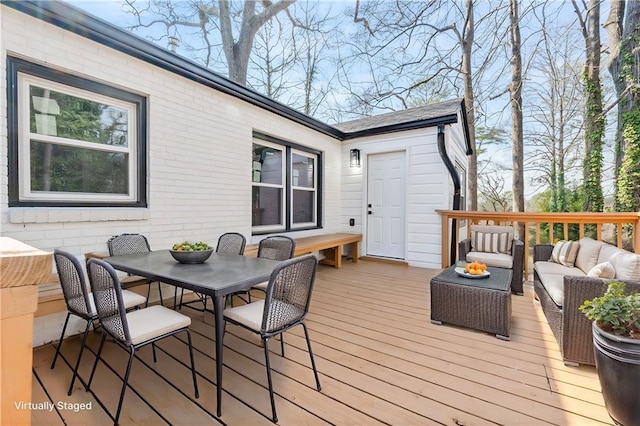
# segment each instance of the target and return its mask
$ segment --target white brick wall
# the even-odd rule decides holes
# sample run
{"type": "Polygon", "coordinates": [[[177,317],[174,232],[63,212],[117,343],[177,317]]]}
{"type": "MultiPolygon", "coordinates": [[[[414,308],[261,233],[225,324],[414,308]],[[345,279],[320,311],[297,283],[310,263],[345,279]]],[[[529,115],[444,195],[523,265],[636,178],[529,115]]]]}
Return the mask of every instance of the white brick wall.
{"type": "MultiPolygon", "coordinates": [[[[300,232],[299,235],[311,235],[318,232],[338,232],[341,228],[340,203],[340,180],[341,143],[336,140],[261,109],[163,70],[4,6],[0,6],[1,20],[0,105],[6,105],[6,56],[10,54],[47,66],[148,96],[149,209],[8,208],[8,185],[6,109],[0,107],[0,229],[3,236],[11,237],[46,251],[61,247],[74,254],[96,251],[106,251],[106,241],[112,235],[124,232],[137,232],[146,234],[153,249],[166,248],[177,241],[187,239],[204,240],[214,244],[221,233],[228,231],[242,232],[251,243],[251,150],[253,129],[324,152],[323,230],[300,232]]],[[[58,338],[56,333],[37,337],[40,342],[58,338]]]]}
{"type": "MultiPolygon", "coordinates": [[[[6,7],[2,7],[2,76],[6,69],[5,56],[9,54],[148,96],[149,116],[149,209],[121,209],[7,208],[7,166],[6,113],[2,108],[0,165],[2,169],[0,198],[2,235],[13,237],[44,250],[62,247],[74,253],[106,250],[105,242],[111,235],[123,232],[142,232],[148,235],[153,248],[164,248],[181,239],[202,239],[214,243],[220,233],[231,230],[239,231],[249,237],[251,233],[250,184],[252,131],[255,130],[324,151],[324,231],[336,231],[339,227],[339,196],[340,178],[339,167],[332,164],[340,161],[341,149],[340,142],[278,116],[165,71],[6,7]]],[[[6,79],[2,78],[1,102],[6,105],[6,79]]]]}

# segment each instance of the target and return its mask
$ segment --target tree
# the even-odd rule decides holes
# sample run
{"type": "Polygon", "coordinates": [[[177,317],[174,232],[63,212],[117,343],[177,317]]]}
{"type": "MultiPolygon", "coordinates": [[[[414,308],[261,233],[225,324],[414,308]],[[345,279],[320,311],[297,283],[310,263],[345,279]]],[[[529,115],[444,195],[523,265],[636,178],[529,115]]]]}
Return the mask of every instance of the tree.
{"type": "Polygon", "coordinates": [[[235,2],[224,0],[201,2],[177,3],[165,0],[152,0],[140,7],[134,0],[125,0],[128,7],[128,12],[134,15],[139,21],[129,29],[159,27],[164,28],[164,34],[156,37],[156,41],[160,39],[180,38],[185,39],[189,37],[180,37],[180,32],[196,29],[203,43],[201,47],[189,47],[196,51],[206,67],[210,66],[219,53],[216,49],[220,46],[226,60],[228,78],[242,85],[246,85],[248,65],[256,32],[272,18],[289,7],[296,0],[282,0],[275,2],[268,0],[235,2]],[[240,17],[240,22],[233,22],[236,17],[240,17]]]}
{"type": "Polygon", "coordinates": [[[359,90],[348,72],[348,64],[344,66],[343,83],[349,91],[361,94],[360,99],[368,108],[366,113],[373,113],[376,108],[400,109],[397,103],[429,84],[439,81],[444,82],[464,96],[471,147],[474,153],[469,160],[469,186],[468,209],[477,210],[477,162],[475,132],[477,117],[476,83],[493,63],[499,51],[495,46],[501,38],[495,29],[503,24],[496,18],[501,7],[482,2],[483,12],[476,21],[474,0],[450,1],[435,0],[428,2],[403,1],[389,2],[357,2],[353,13],[354,21],[362,26],[360,36],[353,44],[354,53],[349,59],[357,58],[363,61],[375,79],[359,90]]]}
{"type": "Polygon", "coordinates": [[[530,82],[527,87],[525,108],[528,112],[528,123],[527,136],[530,144],[527,165],[528,169],[537,171],[536,182],[540,184],[550,196],[544,199],[549,202],[544,211],[559,212],[569,211],[568,194],[568,185],[572,176],[576,175],[582,156],[580,145],[582,141],[584,88],[580,80],[580,65],[573,56],[578,49],[577,34],[572,26],[555,29],[548,22],[554,18],[549,18],[547,9],[544,5],[534,13],[541,31],[541,41],[530,72],[530,82]]]}
{"type": "MultiPolygon", "coordinates": [[[[512,177],[513,211],[524,212],[525,208],[524,201],[524,172],[523,168],[524,158],[523,126],[522,95],[523,78],[521,49],[520,20],[518,6],[518,0],[509,0],[509,7],[510,23],[509,27],[511,47],[511,65],[512,77],[509,89],[510,93],[512,132],[512,177]]],[[[518,227],[518,234],[524,236],[525,232],[525,223],[520,223],[518,227]]]]}
{"type": "Polygon", "coordinates": [[[611,2],[610,14],[605,24],[609,40],[610,54],[608,68],[613,79],[617,97],[618,121],[615,145],[616,210],[621,211],[638,211],[640,207],[640,171],[638,167],[640,159],[640,2],[619,0],[611,2]]]}
{"type": "Polygon", "coordinates": [[[583,74],[585,89],[585,122],[584,129],[585,155],[583,169],[584,191],[584,210],[588,212],[602,212],[604,207],[604,198],[602,189],[603,143],[605,124],[603,111],[602,90],[600,79],[601,42],[600,37],[600,0],[590,0],[588,5],[584,1],[581,7],[577,4],[577,0],[571,0],[578,19],[585,43],[585,62],[583,74]]]}

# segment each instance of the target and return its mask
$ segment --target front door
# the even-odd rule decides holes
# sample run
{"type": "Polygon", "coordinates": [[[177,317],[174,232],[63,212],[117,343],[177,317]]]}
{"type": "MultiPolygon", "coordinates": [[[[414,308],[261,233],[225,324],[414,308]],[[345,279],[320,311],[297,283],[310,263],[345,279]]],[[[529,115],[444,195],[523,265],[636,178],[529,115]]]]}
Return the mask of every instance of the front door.
{"type": "Polygon", "coordinates": [[[405,151],[368,155],[367,231],[367,255],[401,259],[405,259],[405,151]]]}

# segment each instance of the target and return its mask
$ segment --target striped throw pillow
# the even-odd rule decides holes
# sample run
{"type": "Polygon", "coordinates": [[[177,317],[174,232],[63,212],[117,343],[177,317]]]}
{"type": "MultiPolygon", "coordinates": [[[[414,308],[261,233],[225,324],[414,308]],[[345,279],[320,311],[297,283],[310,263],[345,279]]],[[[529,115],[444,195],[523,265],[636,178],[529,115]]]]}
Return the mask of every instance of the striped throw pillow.
{"type": "Polygon", "coordinates": [[[561,264],[566,266],[573,267],[578,254],[579,246],[579,242],[575,241],[560,241],[555,244],[553,249],[550,261],[561,264]]]}
{"type": "Polygon", "coordinates": [[[474,232],[471,239],[472,250],[479,252],[500,253],[509,254],[509,232],[499,233],[495,233],[474,232]]]}

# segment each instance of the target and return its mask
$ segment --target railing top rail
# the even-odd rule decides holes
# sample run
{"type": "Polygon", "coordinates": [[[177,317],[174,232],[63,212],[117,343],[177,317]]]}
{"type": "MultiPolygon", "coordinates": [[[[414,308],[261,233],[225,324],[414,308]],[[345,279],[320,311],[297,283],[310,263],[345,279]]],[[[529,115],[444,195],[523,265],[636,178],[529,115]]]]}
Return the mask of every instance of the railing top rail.
{"type": "Polygon", "coordinates": [[[603,222],[624,222],[622,221],[636,222],[640,217],[640,212],[600,212],[596,213],[588,212],[560,212],[556,213],[546,212],[485,212],[473,211],[475,212],[452,210],[436,210],[437,213],[445,217],[453,217],[469,219],[475,219],[513,221],[524,221],[526,220],[544,222],[550,222],[555,220],[570,221],[575,223],[584,222],[588,223],[603,222]]]}

